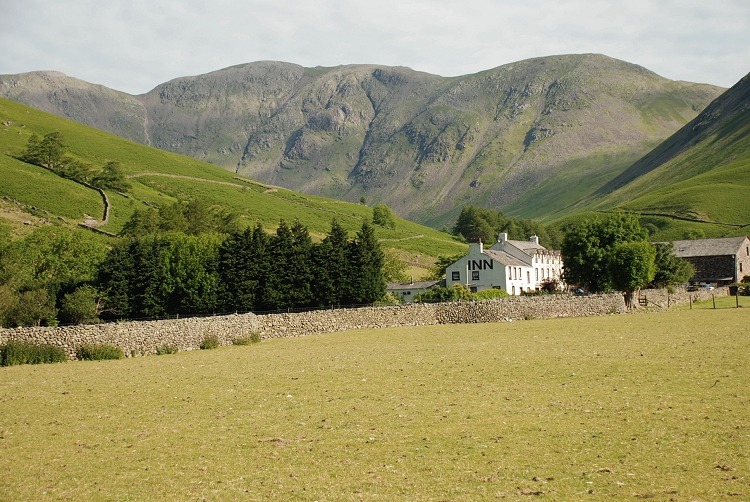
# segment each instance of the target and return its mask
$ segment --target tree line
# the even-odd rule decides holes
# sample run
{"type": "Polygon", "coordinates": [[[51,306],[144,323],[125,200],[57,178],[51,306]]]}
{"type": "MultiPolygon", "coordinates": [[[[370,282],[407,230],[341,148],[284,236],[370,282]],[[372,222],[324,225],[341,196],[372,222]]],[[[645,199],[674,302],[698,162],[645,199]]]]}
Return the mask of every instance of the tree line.
{"type": "Polygon", "coordinates": [[[110,189],[122,192],[130,191],[131,185],[126,179],[119,163],[115,161],[108,161],[102,168],[98,169],[84,163],[74,158],[67,153],[67,147],[63,135],[57,130],[41,137],[33,133],[28,140],[25,152],[21,155],[20,160],[35,165],[46,168],[65,178],[104,189],[110,189]]]}
{"type": "Polygon", "coordinates": [[[491,244],[495,242],[501,232],[507,233],[510,240],[527,240],[533,235],[538,236],[542,244],[549,249],[559,249],[564,234],[558,229],[546,226],[534,220],[518,218],[504,215],[502,212],[476,206],[464,206],[452,230],[453,234],[462,238],[468,242],[476,242],[479,238],[485,243],[491,244]]]}
{"type": "Polygon", "coordinates": [[[366,220],[352,239],[337,221],[332,222],[330,231],[321,243],[313,243],[307,228],[297,220],[291,226],[282,220],[272,236],[260,226],[224,233],[201,231],[197,221],[204,221],[207,229],[211,218],[207,207],[179,203],[164,212],[172,216],[165,219],[148,211],[135,214],[126,227],[132,229],[111,245],[101,237],[81,230],[74,231],[58,227],[42,227],[23,239],[13,241],[2,239],[0,249],[0,321],[4,327],[94,322],[100,320],[158,318],[236,312],[316,308],[343,305],[366,305],[382,299],[385,293],[385,257],[371,224],[366,220]],[[192,209],[195,218],[187,229],[164,231],[160,229],[184,223],[181,213],[192,209]],[[153,231],[145,231],[144,220],[149,222],[153,231]]]}
{"type": "Polygon", "coordinates": [[[153,318],[180,315],[197,315],[243,311],[270,311],[372,303],[380,299],[386,291],[383,270],[384,256],[371,225],[365,221],[354,238],[350,239],[345,229],[333,220],[329,234],[319,243],[313,243],[307,228],[298,221],[290,226],[282,220],[273,235],[268,235],[260,225],[230,234],[223,240],[214,234],[155,233],[144,237],[128,238],[116,244],[100,267],[98,279],[108,303],[104,318],[153,318]]]}

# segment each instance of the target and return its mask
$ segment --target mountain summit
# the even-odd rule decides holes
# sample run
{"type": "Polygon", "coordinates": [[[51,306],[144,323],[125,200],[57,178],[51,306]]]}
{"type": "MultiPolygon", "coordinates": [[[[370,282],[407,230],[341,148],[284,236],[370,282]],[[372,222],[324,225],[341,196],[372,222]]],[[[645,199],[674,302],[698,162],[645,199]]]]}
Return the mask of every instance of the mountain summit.
{"type": "Polygon", "coordinates": [[[152,146],[196,157],[259,180],[309,193],[353,201],[385,202],[404,217],[436,226],[449,224],[463,205],[474,204],[534,217],[549,215],[598,190],[700,112],[725,89],[709,85],[671,81],[641,67],[601,55],[589,54],[536,58],[461,77],[447,78],[398,67],[367,65],[306,68],[289,63],[261,62],[238,65],[203,75],[174,79],[143,95],[133,96],[51,72],[0,76],[0,95],[152,146]]]}

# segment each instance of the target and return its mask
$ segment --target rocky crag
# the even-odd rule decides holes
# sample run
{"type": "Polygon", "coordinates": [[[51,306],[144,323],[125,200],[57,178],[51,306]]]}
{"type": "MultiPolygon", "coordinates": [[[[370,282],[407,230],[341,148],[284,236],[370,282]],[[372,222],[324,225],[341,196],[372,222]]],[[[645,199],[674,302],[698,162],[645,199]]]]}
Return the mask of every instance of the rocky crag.
{"type": "Polygon", "coordinates": [[[401,216],[436,226],[450,224],[463,204],[481,205],[529,216],[548,215],[565,207],[575,198],[591,194],[693,118],[725,89],[709,85],[670,81],[636,65],[603,56],[590,54],[536,58],[461,77],[446,78],[397,67],[354,65],[331,68],[306,68],[289,63],[259,62],[236,66],[199,76],[175,79],[137,97],[50,72],[0,76],[0,95],[156,147],[196,157],[266,182],[308,193],[348,200],[388,203],[401,216]]]}

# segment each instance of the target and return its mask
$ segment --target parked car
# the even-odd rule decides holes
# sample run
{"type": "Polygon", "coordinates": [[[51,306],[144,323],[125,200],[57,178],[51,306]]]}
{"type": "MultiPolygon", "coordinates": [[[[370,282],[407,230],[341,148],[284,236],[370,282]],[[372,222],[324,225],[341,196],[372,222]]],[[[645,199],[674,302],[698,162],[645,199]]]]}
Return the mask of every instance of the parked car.
{"type": "Polygon", "coordinates": [[[589,293],[583,289],[579,287],[575,287],[577,288],[574,288],[570,291],[576,296],[587,296],[589,293]]]}

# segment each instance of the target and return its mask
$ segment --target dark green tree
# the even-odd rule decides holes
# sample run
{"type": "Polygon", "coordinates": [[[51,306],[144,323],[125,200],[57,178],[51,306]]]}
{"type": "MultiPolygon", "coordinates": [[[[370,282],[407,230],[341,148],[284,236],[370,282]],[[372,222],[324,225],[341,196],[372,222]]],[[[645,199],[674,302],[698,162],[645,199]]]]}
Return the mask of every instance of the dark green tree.
{"type": "Polygon", "coordinates": [[[624,293],[624,297],[627,308],[632,308],[632,300],[635,292],[646,286],[654,279],[656,251],[652,245],[645,241],[635,241],[617,243],[612,249],[608,265],[611,282],[614,288],[624,293]]]}
{"type": "Polygon", "coordinates": [[[469,242],[475,242],[480,239],[484,242],[489,243],[493,242],[497,239],[496,230],[497,226],[494,215],[491,211],[481,208],[473,206],[466,206],[462,210],[453,229],[453,233],[462,237],[469,242]]]}
{"type": "Polygon", "coordinates": [[[378,204],[373,207],[373,224],[381,226],[387,228],[392,229],[396,229],[396,218],[395,214],[392,209],[385,204],[378,204]]]}
{"type": "Polygon", "coordinates": [[[319,245],[314,248],[312,259],[313,281],[317,306],[324,306],[339,305],[351,303],[350,283],[351,275],[351,266],[348,253],[350,243],[347,231],[334,219],[331,223],[331,228],[328,234],[319,245]]]}
{"type": "Polygon", "coordinates": [[[462,210],[452,231],[454,235],[460,236],[469,242],[476,242],[478,238],[489,245],[496,241],[499,234],[503,232],[508,234],[508,238],[514,240],[527,240],[533,235],[539,237],[540,243],[549,249],[559,249],[562,241],[562,231],[546,226],[534,220],[505,216],[501,212],[475,206],[465,206],[462,210]]]}
{"type": "Polygon", "coordinates": [[[26,162],[51,169],[57,168],[64,158],[66,147],[63,136],[60,132],[56,131],[47,134],[42,138],[35,134],[32,134],[28,141],[26,150],[22,156],[22,160],[26,162]]]}
{"type": "Polygon", "coordinates": [[[291,229],[292,239],[292,243],[290,251],[289,268],[289,276],[291,281],[290,298],[290,303],[296,307],[308,307],[313,305],[313,294],[312,290],[313,274],[313,248],[312,241],[307,228],[297,219],[291,229]]]}
{"type": "Polygon", "coordinates": [[[137,274],[135,250],[137,246],[137,239],[123,239],[113,245],[104,261],[99,268],[97,282],[101,291],[103,291],[106,298],[102,314],[103,318],[113,319],[132,318],[136,310],[134,299],[137,274]]]}
{"type": "Polygon", "coordinates": [[[159,211],[153,208],[135,209],[129,220],[124,225],[121,231],[121,235],[137,237],[156,233],[160,231],[160,216],[159,211]]]}
{"type": "Polygon", "coordinates": [[[460,259],[464,257],[467,254],[465,253],[458,254],[449,256],[439,256],[434,266],[430,268],[430,272],[426,279],[429,280],[440,280],[445,278],[446,272],[446,268],[460,259]]]}
{"type": "Polygon", "coordinates": [[[567,284],[581,286],[593,292],[600,292],[608,290],[613,287],[609,271],[609,263],[612,251],[616,245],[621,243],[645,241],[647,236],[635,216],[623,213],[615,213],[602,218],[597,217],[585,220],[567,232],[562,245],[562,252],[564,263],[564,279],[567,284]]]}
{"type": "Polygon", "coordinates": [[[292,291],[293,285],[291,260],[293,255],[292,250],[294,237],[290,228],[282,218],[274,236],[270,236],[266,265],[267,269],[266,280],[263,285],[260,304],[260,308],[267,311],[294,308],[292,291]]]}
{"type": "Polygon", "coordinates": [[[86,164],[82,162],[66,156],[62,159],[57,167],[57,173],[61,176],[82,183],[90,183],[92,176],[92,169],[86,164]]]}
{"type": "Polygon", "coordinates": [[[220,308],[225,312],[241,310],[245,311],[254,310],[264,283],[267,266],[267,251],[269,239],[259,222],[255,228],[233,233],[223,242],[219,250],[218,267],[220,282],[220,308]]]}
{"type": "Polygon", "coordinates": [[[381,299],[385,294],[385,283],[383,271],[384,255],[376,236],[373,226],[369,222],[364,221],[354,240],[350,243],[351,281],[351,299],[356,304],[371,304],[381,299]]]}
{"type": "Polygon", "coordinates": [[[122,192],[126,192],[132,188],[131,184],[126,179],[119,162],[110,161],[106,163],[101,172],[95,176],[93,178],[91,182],[92,185],[102,189],[110,189],[122,192]]]}
{"type": "Polygon", "coordinates": [[[67,324],[89,324],[98,322],[103,304],[103,299],[101,293],[93,286],[87,284],[77,288],[74,292],[70,293],[64,295],[59,313],[59,318],[62,323],[67,324]]]}

